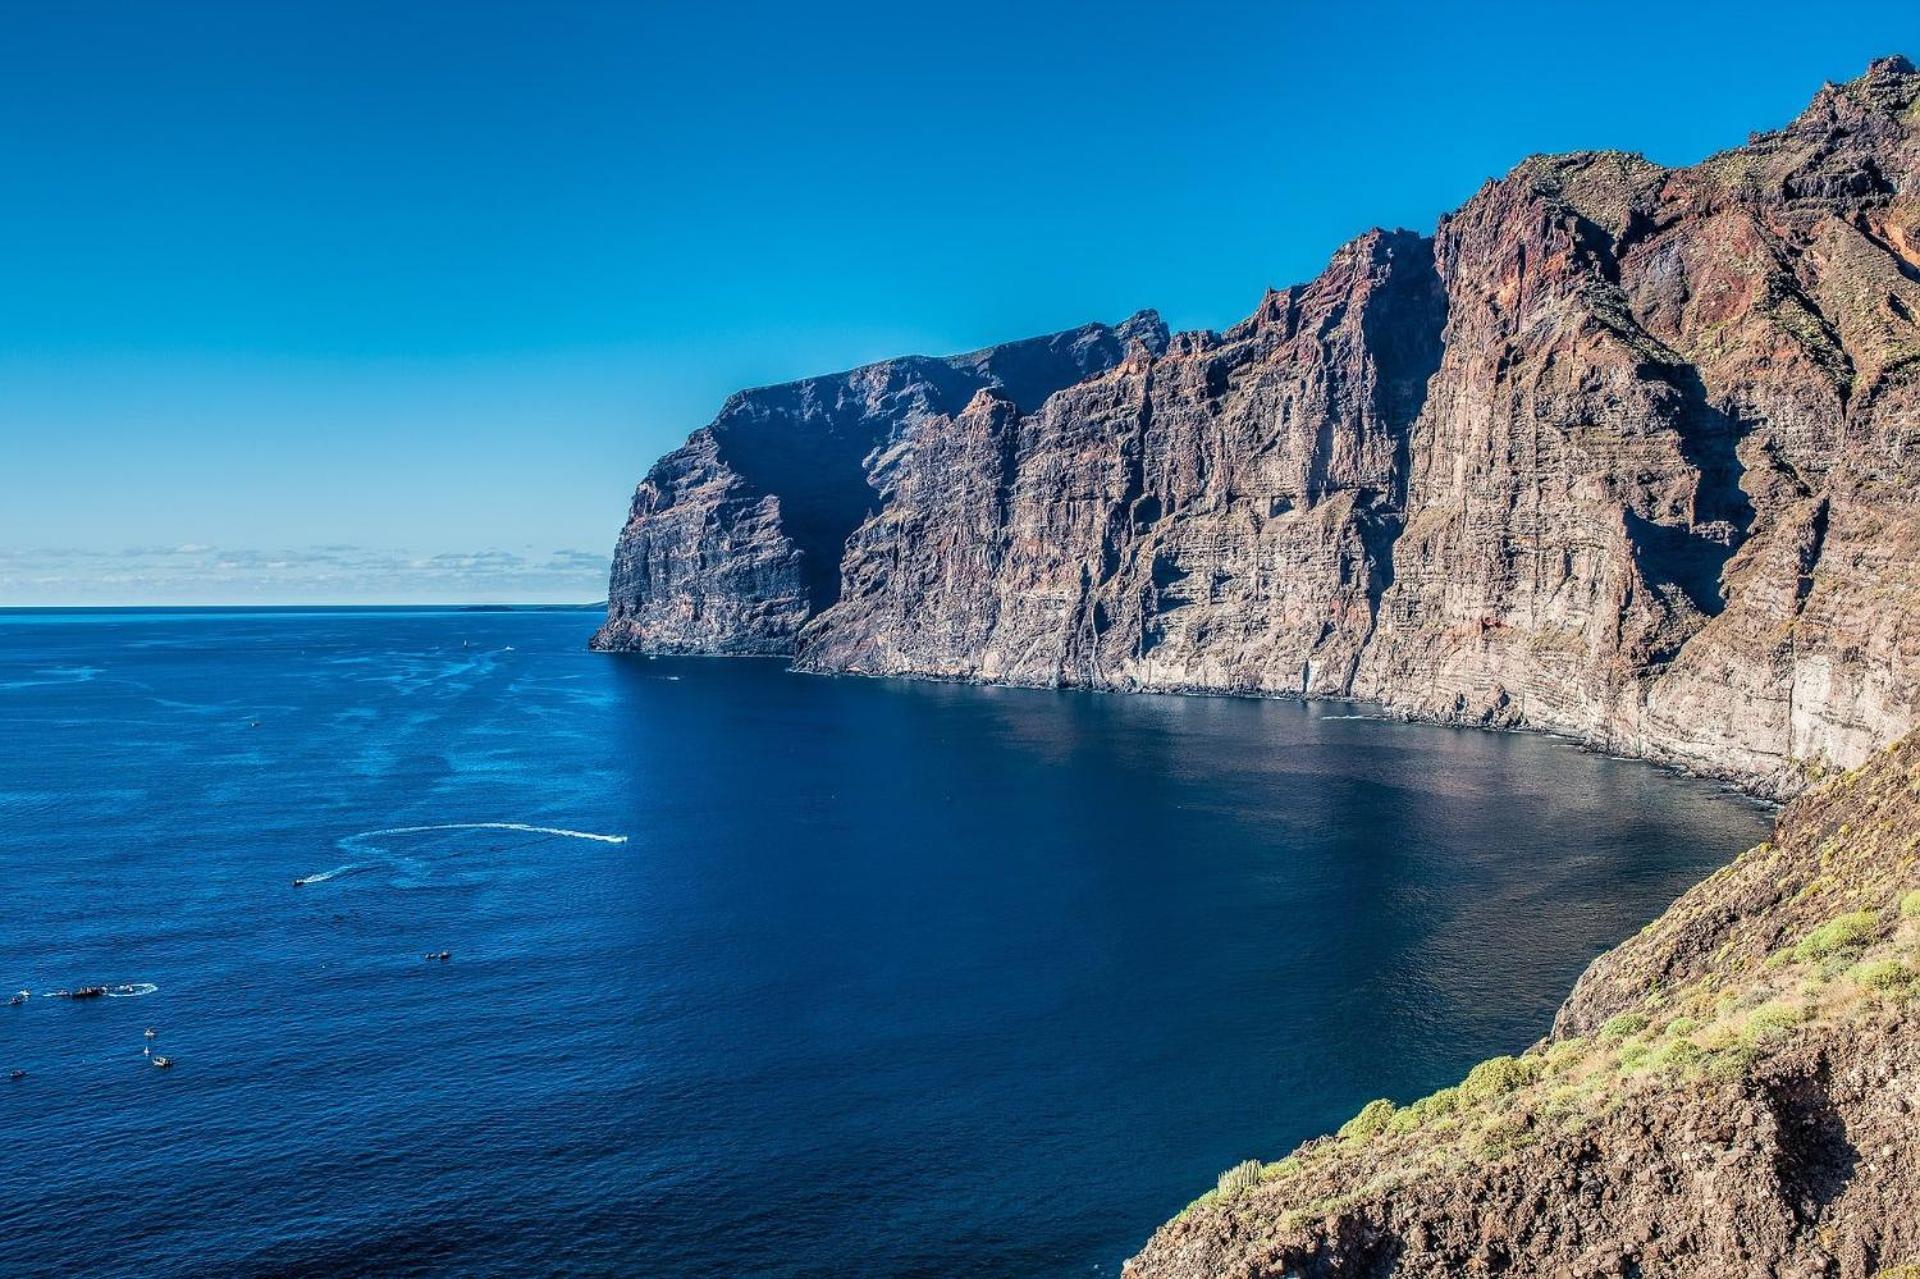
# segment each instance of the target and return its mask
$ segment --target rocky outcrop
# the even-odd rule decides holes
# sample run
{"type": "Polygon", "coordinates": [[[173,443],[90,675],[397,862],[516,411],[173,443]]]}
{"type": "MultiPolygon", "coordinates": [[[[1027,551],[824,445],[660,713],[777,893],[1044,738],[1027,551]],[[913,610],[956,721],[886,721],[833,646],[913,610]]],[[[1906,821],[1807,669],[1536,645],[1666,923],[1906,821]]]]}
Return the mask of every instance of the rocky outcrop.
{"type": "Polygon", "coordinates": [[[1919,665],[1911,561],[1920,539],[1915,507],[1920,210],[1915,188],[1920,80],[1903,60],[1885,60],[1852,85],[1827,88],[1792,126],[1689,169],[1665,170],[1630,155],[1590,154],[1529,161],[1441,224],[1436,253],[1450,298],[1446,353],[1413,438],[1407,527],[1394,552],[1395,580],[1353,691],[1425,715],[1559,728],[1596,744],[1792,791],[1808,767],[1852,765],[1914,724],[1919,665]]]}
{"type": "Polygon", "coordinates": [[[1058,393],[1031,415],[985,393],[952,420],[926,424],[880,462],[883,505],[848,541],[840,601],[802,631],[798,661],[807,668],[1052,684],[1345,694],[1391,571],[1385,556],[1400,522],[1410,432],[1438,357],[1446,304],[1427,241],[1408,233],[1374,233],[1347,247],[1314,284],[1269,294],[1253,317],[1223,334],[1181,334],[1159,358],[1141,348],[1108,372],[1058,393]]]}
{"type": "Polygon", "coordinates": [[[871,460],[989,389],[1012,404],[1037,408],[1051,393],[1114,366],[1132,346],[1152,353],[1164,349],[1167,331],[1155,313],[1144,311],[1115,328],[1099,324],[950,358],[908,357],[865,366],[851,372],[738,393],[729,399],[716,420],[654,466],[636,493],[613,558],[607,621],[592,641],[597,650],[667,653],[755,654],[790,653],[802,625],[837,599],[845,540],[875,506],[871,460]]]}
{"type": "Polygon", "coordinates": [[[1340,1131],[1272,1164],[1245,1163],[1154,1237],[1125,1270],[1130,1279],[1420,1277],[1465,1275],[1914,1278],[1920,1259],[1920,740],[1909,739],[1848,776],[1800,799],[1783,814],[1775,836],[1692,890],[1642,933],[1594,963],[1560,1013],[1552,1034],[1522,1055],[1484,1061],[1457,1086],[1402,1106],[1374,1101],[1340,1131]]]}
{"type": "Polygon", "coordinates": [[[1172,337],[1146,318],[945,361],[909,360],[740,396],[642,484],[618,550],[602,647],[685,652],[791,652],[802,669],[1109,688],[1363,697],[1415,717],[1557,730],[1608,750],[1656,758],[1784,796],[1827,770],[1849,767],[1920,720],[1920,489],[1920,78],[1903,59],[1885,59],[1851,84],[1827,87],[1789,127],[1686,169],[1610,152],[1533,159],[1488,185],[1429,236],[1376,231],[1343,248],[1314,282],[1271,293],[1234,329],[1172,337]]]}

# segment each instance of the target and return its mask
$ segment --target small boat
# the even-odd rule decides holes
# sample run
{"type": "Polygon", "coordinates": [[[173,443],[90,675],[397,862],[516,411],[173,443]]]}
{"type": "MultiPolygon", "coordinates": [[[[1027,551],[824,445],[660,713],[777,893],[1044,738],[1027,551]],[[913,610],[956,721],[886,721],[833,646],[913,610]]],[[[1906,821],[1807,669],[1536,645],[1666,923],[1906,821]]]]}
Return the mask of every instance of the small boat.
{"type": "Polygon", "coordinates": [[[144,1035],[146,1039],[151,1040],[157,1037],[157,1033],[156,1029],[150,1027],[145,1029],[144,1035]]]}
{"type": "Polygon", "coordinates": [[[170,1058],[160,1055],[154,1055],[151,1059],[151,1063],[154,1067],[162,1069],[170,1068],[173,1064],[170,1058]]]}
{"type": "Polygon", "coordinates": [[[10,1071],[9,1078],[14,1081],[21,1080],[27,1076],[27,1070],[17,1068],[10,1071]]]}
{"type": "Polygon", "coordinates": [[[28,1000],[30,996],[29,992],[23,990],[12,996],[8,1002],[10,1006],[19,1006],[25,1004],[28,1000]]]}
{"type": "Polygon", "coordinates": [[[106,995],[108,991],[105,986],[96,985],[81,987],[70,991],[64,990],[54,992],[55,997],[77,1000],[98,998],[106,995]]]}
{"type": "Polygon", "coordinates": [[[292,880],[292,886],[296,888],[303,886],[306,882],[306,880],[302,878],[296,878],[292,880]]]}

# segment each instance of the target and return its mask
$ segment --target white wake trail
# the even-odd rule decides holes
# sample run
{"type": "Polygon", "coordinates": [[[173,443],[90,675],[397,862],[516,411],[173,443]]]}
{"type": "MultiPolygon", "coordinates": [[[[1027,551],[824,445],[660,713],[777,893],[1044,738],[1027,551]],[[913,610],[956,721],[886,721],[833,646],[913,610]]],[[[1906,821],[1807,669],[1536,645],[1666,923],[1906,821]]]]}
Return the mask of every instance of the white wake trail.
{"type": "Polygon", "coordinates": [[[308,876],[302,877],[296,881],[296,886],[314,883],[325,882],[358,869],[363,869],[359,864],[350,864],[308,876]]]}
{"type": "Polygon", "coordinates": [[[579,839],[616,844],[628,842],[628,836],[604,834],[512,822],[468,822],[398,827],[362,832],[342,840],[343,846],[380,836],[471,829],[492,829],[579,839]]]}
{"type": "MultiPolygon", "coordinates": [[[[496,830],[624,845],[629,837],[623,834],[606,834],[515,822],[499,822],[495,821],[428,824],[376,829],[347,836],[337,841],[337,846],[344,850],[379,849],[371,841],[381,837],[463,830],[496,830]]],[[[294,880],[295,887],[324,882],[355,871],[370,869],[367,863],[353,863],[294,880]]]]}

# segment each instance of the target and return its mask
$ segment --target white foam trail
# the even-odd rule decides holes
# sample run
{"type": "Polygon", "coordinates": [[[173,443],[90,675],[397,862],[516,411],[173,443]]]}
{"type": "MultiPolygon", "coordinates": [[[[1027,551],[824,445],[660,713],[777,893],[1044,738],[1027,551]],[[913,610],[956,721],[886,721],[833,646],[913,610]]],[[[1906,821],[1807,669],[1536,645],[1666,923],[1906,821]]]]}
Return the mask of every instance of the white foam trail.
{"type": "Polygon", "coordinates": [[[360,868],[359,864],[349,864],[313,875],[302,877],[295,882],[300,885],[323,882],[327,881],[360,868]]]}
{"type": "MultiPolygon", "coordinates": [[[[355,849],[378,837],[462,830],[498,830],[616,844],[628,843],[628,835],[605,834],[515,822],[464,822],[407,826],[364,831],[342,838],[337,845],[343,849],[355,849]]],[[[364,863],[354,863],[297,879],[296,886],[325,882],[353,871],[367,868],[364,863]]]]}
{"type": "Polygon", "coordinates": [[[466,822],[388,828],[358,833],[341,841],[343,846],[379,836],[470,829],[493,829],[547,835],[616,844],[628,842],[628,836],[604,834],[512,822],[466,822]]]}
{"type": "Polygon", "coordinates": [[[131,997],[139,997],[152,994],[158,990],[158,986],[152,983],[129,983],[127,989],[109,988],[106,993],[106,997],[112,998],[131,997]]]}

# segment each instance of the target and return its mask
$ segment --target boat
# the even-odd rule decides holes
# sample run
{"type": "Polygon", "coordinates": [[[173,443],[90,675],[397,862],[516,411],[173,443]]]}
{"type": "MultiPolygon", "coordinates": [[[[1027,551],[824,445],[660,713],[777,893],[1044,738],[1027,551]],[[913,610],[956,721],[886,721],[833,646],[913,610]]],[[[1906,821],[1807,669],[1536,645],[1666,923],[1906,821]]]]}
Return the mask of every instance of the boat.
{"type": "Polygon", "coordinates": [[[154,1067],[162,1069],[170,1068],[173,1064],[170,1058],[160,1055],[154,1055],[151,1059],[151,1063],[154,1067]]]}
{"type": "Polygon", "coordinates": [[[9,1079],[16,1081],[25,1078],[27,1074],[26,1070],[17,1068],[10,1071],[9,1079]]]}
{"type": "Polygon", "coordinates": [[[81,987],[73,990],[62,990],[54,992],[55,997],[77,1000],[99,998],[109,993],[107,987],[99,985],[81,987]]]}
{"type": "Polygon", "coordinates": [[[20,1006],[27,1002],[30,996],[29,992],[23,990],[14,994],[8,1002],[10,1006],[20,1006]]]}

